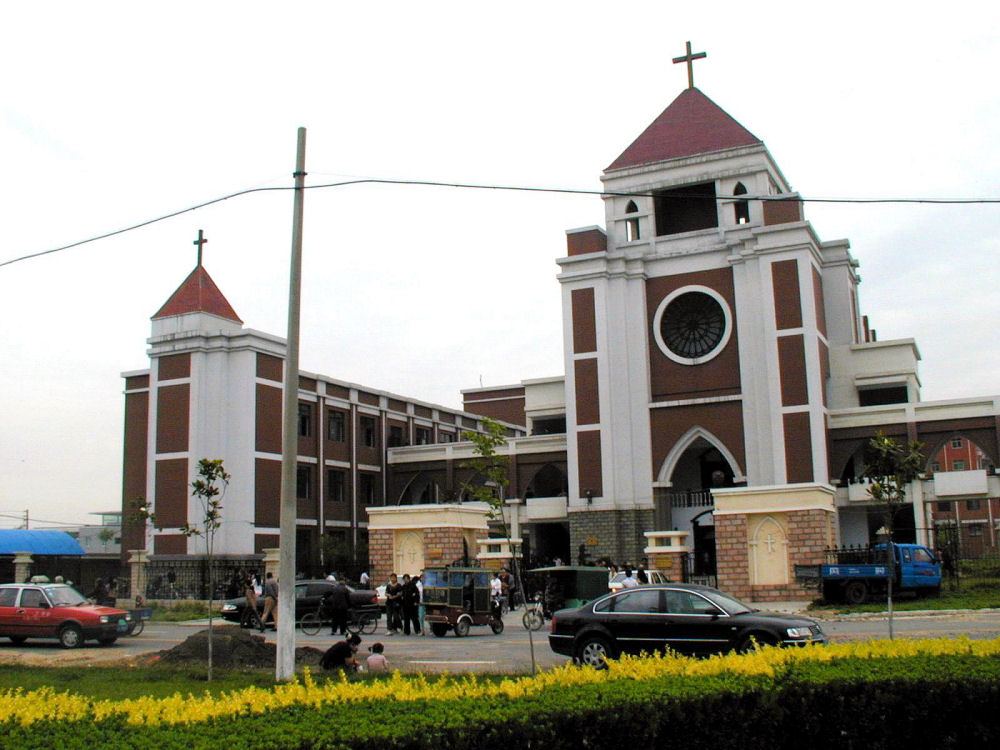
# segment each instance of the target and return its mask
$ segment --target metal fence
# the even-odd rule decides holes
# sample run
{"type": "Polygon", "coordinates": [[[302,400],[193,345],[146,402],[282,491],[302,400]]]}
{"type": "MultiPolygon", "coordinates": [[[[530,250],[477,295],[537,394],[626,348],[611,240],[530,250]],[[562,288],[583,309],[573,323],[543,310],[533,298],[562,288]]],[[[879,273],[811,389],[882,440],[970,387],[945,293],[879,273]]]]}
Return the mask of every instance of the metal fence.
{"type": "MultiPolygon", "coordinates": [[[[117,555],[101,556],[66,556],[34,555],[31,566],[31,576],[45,576],[51,581],[61,576],[65,582],[70,583],[84,595],[89,595],[93,590],[98,578],[105,582],[115,579],[117,585],[116,593],[119,598],[130,598],[129,586],[130,576],[128,567],[122,565],[117,555]]],[[[12,556],[5,556],[0,559],[0,582],[14,581],[15,568],[12,556]]]]}
{"type": "Polygon", "coordinates": [[[263,581],[264,575],[263,556],[213,559],[210,567],[206,558],[193,558],[186,556],[152,556],[149,561],[147,569],[147,583],[145,595],[147,599],[176,600],[190,599],[195,600],[208,600],[210,591],[214,600],[238,597],[243,594],[243,582],[248,573],[255,572],[263,581]]]}

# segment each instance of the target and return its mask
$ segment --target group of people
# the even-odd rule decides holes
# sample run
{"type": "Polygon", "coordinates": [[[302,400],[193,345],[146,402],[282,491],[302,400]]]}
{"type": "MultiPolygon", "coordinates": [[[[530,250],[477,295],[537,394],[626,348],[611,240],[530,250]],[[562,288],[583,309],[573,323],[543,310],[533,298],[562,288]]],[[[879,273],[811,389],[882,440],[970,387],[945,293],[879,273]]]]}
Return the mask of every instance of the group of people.
{"type": "Polygon", "coordinates": [[[371,672],[388,672],[388,662],[384,654],[384,647],[382,643],[376,642],[369,649],[369,654],[362,665],[361,660],[357,655],[361,642],[360,635],[352,634],[347,638],[332,645],[321,658],[320,665],[324,670],[340,670],[351,673],[364,670],[371,672]]]}
{"type": "Polygon", "coordinates": [[[491,596],[498,604],[502,601],[507,601],[510,610],[516,609],[514,598],[516,591],[516,586],[515,579],[505,567],[493,573],[490,579],[491,592],[491,596]]]}
{"type": "Polygon", "coordinates": [[[263,586],[256,573],[249,572],[245,575],[243,584],[246,603],[241,620],[240,625],[247,628],[256,627],[263,633],[267,627],[267,623],[270,618],[272,628],[277,630],[278,583],[270,571],[266,574],[263,586]],[[263,611],[258,617],[258,601],[261,596],[264,596],[263,611]]]}
{"type": "MultiPolygon", "coordinates": [[[[118,588],[118,583],[116,578],[112,577],[106,583],[102,578],[98,577],[95,581],[94,588],[88,596],[95,603],[102,606],[115,607],[117,598],[118,588]]],[[[59,578],[57,576],[57,583],[59,578]]]]}
{"type": "Polygon", "coordinates": [[[608,560],[607,564],[610,583],[620,572],[624,572],[624,577],[622,583],[622,588],[631,588],[650,582],[646,573],[646,568],[648,564],[647,558],[642,558],[642,562],[634,568],[627,562],[623,564],[620,570],[618,566],[608,560]]]}
{"type": "Polygon", "coordinates": [[[416,635],[424,635],[423,583],[420,574],[412,577],[405,573],[401,583],[394,572],[390,577],[385,589],[387,625],[388,635],[397,635],[401,630],[404,635],[410,635],[411,631],[416,635]]]}

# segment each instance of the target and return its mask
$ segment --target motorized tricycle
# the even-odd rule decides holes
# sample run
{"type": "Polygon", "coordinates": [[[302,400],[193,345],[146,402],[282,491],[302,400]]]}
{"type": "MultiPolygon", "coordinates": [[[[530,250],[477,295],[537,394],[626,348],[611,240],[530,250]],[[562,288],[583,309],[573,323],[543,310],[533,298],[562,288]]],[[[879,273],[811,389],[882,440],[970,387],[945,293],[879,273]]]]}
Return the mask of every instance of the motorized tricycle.
{"type": "Polygon", "coordinates": [[[436,637],[443,637],[452,629],[457,637],[467,635],[471,626],[489,626],[495,634],[503,633],[504,625],[498,603],[492,599],[489,581],[490,571],[484,569],[447,566],[443,568],[426,568],[423,575],[423,599],[425,610],[425,622],[436,637]]]}

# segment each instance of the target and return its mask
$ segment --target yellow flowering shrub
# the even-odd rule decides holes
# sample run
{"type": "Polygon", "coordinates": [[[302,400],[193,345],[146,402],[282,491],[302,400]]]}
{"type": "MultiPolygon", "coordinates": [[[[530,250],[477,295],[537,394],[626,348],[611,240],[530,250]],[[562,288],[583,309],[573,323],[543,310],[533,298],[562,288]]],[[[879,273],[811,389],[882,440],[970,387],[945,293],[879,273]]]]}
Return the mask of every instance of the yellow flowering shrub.
{"type": "Polygon", "coordinates": [[[6,721],[25,726],[40,721],[76,722],[116,718],[135,726],[177,725],[265,713],[292,706],[317,707],[337,703],[385,700],[399,701],[479,699],[518,699],[560,686],[611,683],[622,680],[647,680],[667,676],[774,676],[796,663],[947,655],[1000,656],[1000,640],[943,639],[870,641],[798,648],[765,648],[749,654],[726,654],[700,660],[668,654],[648,657],[626,657],[609,663],[607,670],[583,669],[569,664],[529,676],[490,681],[472,675],[447,677],[430,683],[423,675],[405,676],[397,672],[385,680],[352,681],[345,678],[317,682],[308,670],[296,681],[266,689],[253,687],[220,695],[175,695],[165,698],[141,698],[116,701],[92,699],[47,688],[33,691],[13,690],[0,693],[0,714],[6,721]]]}

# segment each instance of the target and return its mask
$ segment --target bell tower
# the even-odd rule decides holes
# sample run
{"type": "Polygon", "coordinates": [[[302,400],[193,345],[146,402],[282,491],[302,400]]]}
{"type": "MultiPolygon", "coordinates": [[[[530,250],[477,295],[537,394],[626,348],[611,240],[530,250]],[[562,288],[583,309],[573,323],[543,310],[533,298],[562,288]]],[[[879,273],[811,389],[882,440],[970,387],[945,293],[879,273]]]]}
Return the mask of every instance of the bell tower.
{"type": "MultiPolygon", "coordinates": [[[[644,531],[689,531],[698,567],[715,574],[714,522],[718,514],[713,489],[828,483],[826,423],[829,346],[823,288],[825,266],[844,245],[827,250],[804,219],[799,199],[760,140],[694,86],[690,84],[603,172],[606,226],[568,231],[568,255],[558,261],[563,294],[571,545],[613,537],[604,530],[616,530],[618,549],[587,545],[593,556],[609,555],[616,560],[638,560],[645,546],[644,531]]],[[[689,48],[681,63],[696,60],[689,48]]]]}

